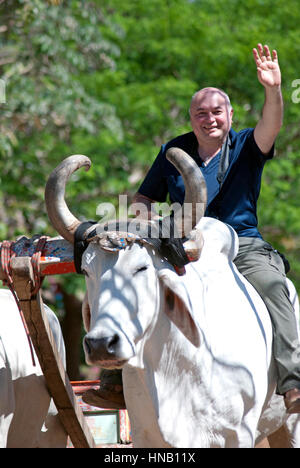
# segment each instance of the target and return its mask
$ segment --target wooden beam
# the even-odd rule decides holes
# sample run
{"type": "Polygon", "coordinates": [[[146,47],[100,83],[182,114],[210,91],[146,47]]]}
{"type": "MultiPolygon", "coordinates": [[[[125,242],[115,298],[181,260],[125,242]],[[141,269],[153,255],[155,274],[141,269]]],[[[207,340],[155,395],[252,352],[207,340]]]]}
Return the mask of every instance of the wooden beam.
{"type": "Polygon", "coordinates": [[[36,296],[31,297],[31,293],[33,285],[33,279],[31,261],[30,257],[16,257],[11,260],[12,272],[14,284],[36,353],[46,380],[46,384],[57,408],[61,421],[75,448],[95,448],[94,440],[77,401],[68,377],[60,358],[49,324],[42,300],[40,291],[36,296]]]}
{"type": "MultiPolygon", "coordinates": [[[[75,272],[75,269],[73,259],[73,245],[67,241],[59,237],[49,239],[46,243],[40,263],[42,276],[51,275],[71,273],[75,272]]],[[[30,239],[22,235],[13,245],[12,249],[17,257],[32,257],[35,251],[39,236],[35,236],[30,239]]],[[[1,266],[1,261],[0,264],[0,280],[5,279],[1,266]]],[[[0,253],[1,251],[1,244],[0,242],[0,253]]]]}

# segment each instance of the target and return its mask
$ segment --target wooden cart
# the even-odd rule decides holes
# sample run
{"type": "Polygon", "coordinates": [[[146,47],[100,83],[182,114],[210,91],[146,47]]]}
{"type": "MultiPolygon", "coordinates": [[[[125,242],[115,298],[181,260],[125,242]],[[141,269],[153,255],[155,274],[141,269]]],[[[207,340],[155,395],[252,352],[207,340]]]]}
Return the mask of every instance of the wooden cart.
{"type": "MultiPolygon", "coordinates": [[[[38,278],[35,266],[32,260],[36,252],[36,247],[40,240],[39,235],[30,239],[22,237],[10,245],[11,255],[9,263],[13,288],[17,295],[20,307],[23,313],[33,345],[39,360],[49,392],[53,399],[58,411],[60,419],[75,448],[95,448],[95,442],[62,363],[44,309],[40,288],[36,283],[47,275],[54,275],[75,272],[73,260],[73,245],[60,238],[46,239],[42,250],[38,258],[38,278]]],[[[7,277],[3,266],[0,261],[0,279],[4,281],[7,277]]],[[[0,253],[5,244],[0,242],[0,253]]]]}

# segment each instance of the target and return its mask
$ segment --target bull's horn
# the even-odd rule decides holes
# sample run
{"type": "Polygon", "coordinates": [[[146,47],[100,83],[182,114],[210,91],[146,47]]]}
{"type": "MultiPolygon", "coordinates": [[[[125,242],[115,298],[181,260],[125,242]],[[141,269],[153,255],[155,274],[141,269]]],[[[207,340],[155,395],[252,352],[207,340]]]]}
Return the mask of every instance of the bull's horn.
{"type": "Polygon", "coordinates": [[[169,148],[166,154],[167,159],[173,164],[182,176],[183,178],[185,189],[185,196],[183,210],[183,217],[178,220],[175,213],[175,219],[177,227],[183,236],[187,236],[189,233],[197,224],[203,216],[206,208],[207,200],[207,192],[205,180],[200,169],[192,158],[184,151],[178,148],[169,148]]]}
{"type": "Polygon", "coordinates": [[[73,155],[63,160],[61,164],[55,168],[48,179],[45,190],[45,201],[49,219],[51,223],[60,235],[70,242],[74,244],[74,234],[77,228],[81,223],[70,211],[65,201],[65,190],[66,184],[70,176],[78,169],[84,166],[88,171],[92,163],[88,157],[81,155],[73,155]]]}

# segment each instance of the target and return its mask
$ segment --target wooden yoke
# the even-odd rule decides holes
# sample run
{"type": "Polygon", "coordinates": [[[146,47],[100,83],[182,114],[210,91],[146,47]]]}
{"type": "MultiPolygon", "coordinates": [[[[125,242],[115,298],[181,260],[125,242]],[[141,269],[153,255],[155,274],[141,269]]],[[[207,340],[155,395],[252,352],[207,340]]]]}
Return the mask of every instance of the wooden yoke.
{"type": "MultiPolygon", "coordinates": [[[[35,296],[31,296],[34,288],[33,272],[32,268],[30,250],[26,251],[23,244],[20,251],[21,255],[11,259],[11,265],[14,288],[16,292],[24,315],[34,348],[38,357],[45,379],[48,390],[53,399],[58,411],[61,422],[70,438],[75,448],[95,448],[95,443],[93,437],[82,413],[58,352],[55,340],[54,340],[47,316],[45,312],[40,289],[35,296]]],[[[65,245],[64,241],[60,239],[54,241],[54,250],[57,254],[59,245],[63,244],[63,249],[68,251],[67,271],[63,271],[65,268],[55,269],[52,274],[56,274],[70,271],[69,264],[73,264],[69,247],[65,245]]],[[[55,263],[62,266],[61,257],[57,255],[56,260],[51,259],[41,262],[41,268],[42,276],[46,274],[47,268],[55,263]]],[[[0,268],[0,280],[4,274],[0,268]]],[[[18,254],[18,246],[14,251],[18,254]]],[[[50,240],[47,244],[49,249],[50,240]]],[[[31,240],[26,239],[31,244],[31,240]]]]}
{"type": "MultiPolygon", "coordinates": [[[[73,251],[73,245],[60,237],[48,239],[43,250],[43,256],[40,260],[41,276],[61,274],[72,273],[76,272],[74,264],[73,251]]],[[[35,236],[30,239],[24,236],[23,236],[13,243],[12,249],[14,254],[18,257],[32,257],[39,239],[39,236],[35,236]]],[[[6,279],[2,270],[0,261],[0,280],[6,279]]],[[[0,253],[2,244],[0,242],[0,253]]]]}

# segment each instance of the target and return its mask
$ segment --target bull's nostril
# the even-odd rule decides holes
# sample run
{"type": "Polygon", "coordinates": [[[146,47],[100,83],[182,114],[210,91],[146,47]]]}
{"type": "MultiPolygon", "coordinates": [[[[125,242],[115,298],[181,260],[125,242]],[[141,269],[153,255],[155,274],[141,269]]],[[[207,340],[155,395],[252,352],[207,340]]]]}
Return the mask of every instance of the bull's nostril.
{"type": "Polygon", "coordinates": [[[85,344],[85,350],[90,359],[98,360],[105,359],[110,359],[115,357],[118,352],[120,343],[120,338],[117,333],[110,336],[98,338],[86,336],[84,340],[85,344]]]}
{"type": "Polygon", "coordinates": [[[107,344],[107,351],[110,353],[114,353],[116,350],[116,345],[117,345],[119,341],[119,337],[116,333],[114,336],[110,338],[107,344]]]}

